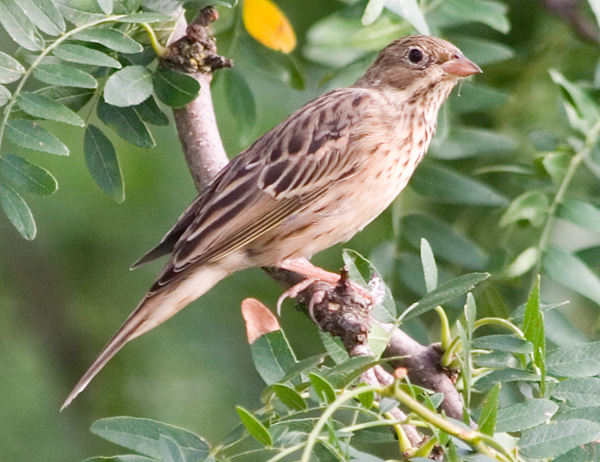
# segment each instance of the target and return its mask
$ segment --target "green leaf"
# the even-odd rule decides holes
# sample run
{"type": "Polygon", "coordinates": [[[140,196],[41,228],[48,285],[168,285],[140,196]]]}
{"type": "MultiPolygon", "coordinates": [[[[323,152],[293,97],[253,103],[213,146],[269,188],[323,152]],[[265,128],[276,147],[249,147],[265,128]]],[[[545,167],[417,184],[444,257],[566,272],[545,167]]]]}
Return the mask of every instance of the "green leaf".
{"type": "Polygon", "coordinates": [[[121,17],[115,19],[119,22],[140,24],[144,23],[165,22],[174,21],[174,18],[168,15],[164,14],[156,13],[142,12],[128,15],[121,17]]]}
{"type": "Polygon", "coordinates": [[[112,28],[96,28],[94,29],[85,29],[77,33],[73,37],[74,39],[84,41],[96,43],[103,45],[112,50],[127,54],[139,53],[143,51],[143,46],[123,32],[112,28]]]}
{"type": "Polygon", "coordinates": [[[375,317],[383,322],[391,322],[396,319],[397,313],[394,299],[388,286],[383,281],[381,276],[372,264],[361,255],[355,251],[348,249],[343,249],[342,256],[344,263],[348,269],[348,273],[351,279],[359,283],[365,287],[369,287],[374,275],[383,291],[383,298],[380,306],[375,307],[372,313],[375,317]]]}
{"type": "Polygon", "coordinates": [[[475,384],[476,389],[483,391],[491,389],[497,383],[511,382],[528,381],[540,381],[540,375],[519,369],[506,368],[508,369],[496,370],[485,376],[479,378],[475,384]]]}
{"type": "Polygon", "coordinates": [[[68,155],[69,151],[67,147],[51,133],[41,126],[33,122],[25,120],[9,120],[6,126],[6,134],[10,141],[19,146],[32,150],[45,152],[57,155],[68,155]]]}
{"type": "Polygon", "coordinates": [[[421,238],[420,252],[426,288],[427,288],[427,292],[431,292],[437,287],[438,277],[437,267],[431,246],[425,238],[421,238]]]}
{"type": "Polygon", "coordinates": [[[420,239],[425,238],[430,245],[436,257],[443,260],[460,265],[466,268],[476,270],[480,270],[486,267],[488,258],[482,249],[464,235],[458,233],[450,224],[446,223],[431,215],[419,214],[415,213],[404,216],[401,223],[402,229],[402,236],[411,244],[415,247],[419,247],[420,239]]]}
{"type": "Polygon", "coordinates": [[[564,453],[580,445],[593,441],[600,436],[600,425],[584,420],[571,420],[556,423],[552,423],[531,429],[524,433],[519,443],[520,454],[525,457],[538,459],[555,457],[564,453]]]}
{"type": "Polygon", "coordinates": [[[100,66],[120,69],[122,66],[120,62],[104,53],[100,51],[85,46],[73,44],[62,44],[53,51],[54,56],[66,61],[71,62],[96,66],[100,66]]]}
{"type": "Polygon", "coordinates": [[[234,69],[226,70],[223,78],[225,93],[230,114],[231,114],[241,128],[244,135],[250,136],[256,124],[256,107],[253,93],[242,73],[234,69]]]}
{"type": "Polygon", "coordinates": [[[483,408],[478,423],[479,431],[486,435],[493,436],[495,431],[498,410],[499,396],[501,389],[501,384],[497,383],[489,393],[484,403],[483,408]]]}
{"type": "Polygon", "coordinates": [[[564,401],[570,408],[582,408],[600,405],[600,378],[594,377],[586,377],[582,378],[573,378],[562,381],[556,385],[551,395],[555,400],[564,401]]]}
{"type": "Polygon", "coordinates": [[[499,193],[483,183],[468,177],[446,167],[427,165],[423,165],[417,170],[413,176],[410,184],[415,191],[421,195],[437,202],[474,205],[495,206],[503,206],[508,204],[507,199],[499,193]]]}
{"type": "Polygon", "coordinates": [[[540,279],[539,274],[532,289],[527,302],[524,316],[523,327],[525,338],[531,342],[534,348],[533,363],[540,371],[542,375],[542,383],[544,382],[546,369],[546,348],[544,318],[540,308],[540,279]]]}
{"type": "Polygon", "coordinates": [[[161,101],[167,105],[175,108],[182,107],[196,99],[200,91],[200,85],[198,81],[191,76],[173,71],[165,68],[161,68],[153,75],[154,87],[156,94],[161,101]]]}
{"type": "Polygon", "coordinates": [[[153,90],[152,77],[151,73],[145,66],[129,66],[116,72],[109,77],[104,88],[104,98],[107,103],[114,106],[123,107],[138,105],[151,96],[153,90]]]}
{"type": "Polygon", "coordinates": [[[9,220],[21,235],[25,239],[30,240],[34,239],[37,231],[34,219],[30,209],[21,196],[8,185],[0,183],[0,204],[9,220]]]}
{"type": "Polygon", "coordinates": [[[481,354],[477,355],[474,359],[474,363],[476,367],[484,367],[497,369],[502,368],[516,368],[519,364],[515,356],[509,353],[498,351],[494,351],[487,354],[481,354]]]}
{"type": "Polygon", "coordinates": [[[81,127],[86,123],[74,112],[62,104],[48,97],[38,93],[21,92],[18,97],[18,104],[21,109],[28,114],[37,118],[53,120],[81,127]]]}
{"type": "Polygon", "coordinates": [[[525,402],[502,408],[498,410],[496,428],[497,432],[515,432],[538,426],[550,420],[558,409],[558,405],[552,401],[545,399],[532,399],[525,402]]]}
{"type": "Polygon", "coordinates": [[[150,124],[161,126],[165,126],[169,124],[169,119],[165,113],[160,109],[155,100],[153,96],[152,96],[133,108],[141,120],[150,124]]]}
{"type": "Polygon", "coordinates": [[[242,62],[246,65],[272,78],[278,79],[295,90],[303,91],[305,88],[305,80],[303,72],[298,62],[293,56],[280,53],[263,46],[251,38],[247,33],[238,38],[240,50],[238,55],[233,58],[242,62]]]}
{"type": "Polygon", "coordinates": [[[200,460],[204,459],[208,454],[210,447],[202,438],[184,429],[148,419],[129,417],[113,417],[98,420],[91,425],[91,432],[111,442],[132,450],[146,456],[156,459],[162,458],[162,453],[160,440],[162,436],[167,436],[177,443],[187,460],[191,459],[200,460]]]}
{"type": "Polygon", "coordinates": [[[19,5],[26,13],[29,19],[41,30],[47,34],[57,36],[65,32],[65,22],[60,12],[53,2],[52,0],[19,0],[19,5]]]}
{"type": "Polygon", "coordinates": [[[568,346],[556,349],[549,352],[547,357],[546,364],[548,372],[559,377],[587,377],[600,374],[600,342],[585,343],[587,344],[568,346]]]}
{"type": "Polygon", "coordinates": [[[544,192],[535,190],[525,192],[513,200],[500,219],[500,226],[505,227],[513,223],[524,221],[529,222],[532,226],[536,227],[540,226],[544,223],[549,206],[548,198],[544,192]]]}
{"type": "MultiPolygon", "coordinates": [[[[374,391],[370,390],[372,391],[366,391],[357,396],[359,400],[360,401],[362,406],[366,409],[371,409],[375,401],[375,395],[374,391]]],[[[363,386],[367,384],[360,383],[359,386],[363,386]]]]}
{"type": "Polygon", "coordinates": [[[571,409],[566,410],[562,411],[555,416],[554,420],[559,421],[577,419],[582,419],[591,421],[596,423],[600,423],[600,405],[598,406],[594,406],[571,409]]]}
{"type": "Polygon", "coordinates": [[[292,366],[287,370],[285,375],[280,382],[286,382],[297,378],[301,374],[306,374],[311,371],[313,371],[324,362],[326,355],[322,354],[311,357],[298,361],[292,366]]]}
{"type": "Polygon", "coordinates": [[[475,128],[453,128],[448,137],[434,137],[432,143],[431,152],[435,158],[450,160],[470,158],[481,155],[512,150],[516,147],[516,143],[509,137],[490,130],[475,128]]]}
{"type": "Polygon", "coordinates": [[[350,358],[344,364],[337,365],[327,371],[323,371],[325,378],[334,388],[339,389],[343,388],[362,374],[372,367],[379,363],[378,361],[371,356],[358,356],[350,358]]]}
{"type": "Polygon", "coordinates": [[[564,250],[554,246],[550,246],[545,252],[542,259],[544,269],[550,278],[586,297],[600,305],[600,278],[582,261],[573,255],[564,250]]]}
{"type": "Polygon", "coordinates": [[[284,384],[275,383],[273,386],[273,390],[276,396],[281,400],[284,405],[290,409],[300,411],[306,409],[307,407],[306,403],[302,397],[295,389],[284,384]]]}
{"type": "Polygon", "coordinates": [[[84,151],[86,164],[92,176],[103,191],[115,199],[118,203],[122,203],[125,199],[123,179],[115,150],[111,142],[98,127],[92,125],[88,125],[84,137],[84,151]]]}
{"type": "Polygon", "coordinates": [[[78,26],[83,26],[102,19],[107,15],[102,10],[96,0],[53,0],[59,10],[66,20],[78,26]]]}
{"type": "Polygon", "coordinates": [[[338,337],[334,337],[330,334],[319,329],[319,335],[324,346],[329,355],[336,365],[341,364],[347,360],[348,360],[349,356],[344,347],[341,341],[338,337]]]}
{"type": "Polygon", "coordinates": [[[494,41],[472,36],[453,36],[451,40],[454,44],[460,48],[463,53],[480,66],[493,63],[504,61],[513,57],[515,53],[513,49],[500,42],[494,41]]]}
{"type": "MultiPolygon", "coordinates": [[[[384,48],[392,41],[398,38],[406,26],[406,22],[399,17],[385,14],[379,17],[376,21],[371,24],[361,28],[351,35],[351,36],[345,44],[360,50],[369,51],[378,51],[384,48]]],[[[366,66],[360,60],[352,63],[351,66],[361,63],[361,75],[366,66]]],[[[340,70],[345,73],[349,70],[347,66],[340,70]]],[[[355,77],[353,80],[356,81],[355,77]]]]}
{"type": "Polygon", "coordinates": [[[7,84],[18,80],[21,78],[25,71],[24,67],[17,60],[10,56],[4,53],[0,52],[0,84],[7,84]]]}
{"type": "Polygon", "coordinates": [[[254,416],[251,412],[245,409],[240,406],[236,406],[236,409],[244,426],[249,434],[262,444],[269,447],[273,444],[271,436],[268,431],[266,427],[262,424],[258,418],[254,416]]]}
{"type": "Polygon", "coordinates": [[[445,0],[435,12],[435,21],[436,25],[456,25],[471,22],[480,22],[487,25],[500,32],[505,34],[511,29],[507,15],[508,6],[496,1],[472,0],[445,0]]]}
{"type": "Polygon", "coordinates": [[[97,115],[102,122],[111,128],[121,137],[130,143],[143,148],[153,148],[156,144],[147,126],[140,118],[136,111],[131,107],[118,107],[107,104],[99,100],[97,107],[97,115]]]}
{"type": "Polygon", "coordinates": [[[0,158],[0,180],[4,183],[6,183],[18,190],[33,193],[42,196],[47,196],[53,194],[57,189],[57,183],[54,177],[46,170],[38,166],[19,156],[10,154],[3,154],[0,158]]]}
{"type": "Polygon", "coordinates": [[[474,297],[470,291],[467,295],[466,302],[463,309],[464,313],[466,331],[469,341],[472,341],[473,335],[475,328],[475,323],[477,316],[477,308],[474,297]]]}
{"type": "Polygon", "coordinates": [[[208,6],[215,6],[220,5],[228,8],[232,8],[238,4],[238,0],[194,0],[193,5],[198,9],[202,9],[208,6]]]}
{"type": "Polygon", "coordinates": [[[598,444],[594,442],[588,444],[577,447],[569,451],[554,459],[553,458],[553,462],[598,462],[600,459],[600,448],[598,444]]]}
{"type": "Polygon", "coordinates": [[[252,356],[256,370],[267,385],[271,385],[284,379],[284,378],[296,363],[296,359],[292,350],[282,330],[278,330],[263,335],[254,341],[250,346],[252,356]]]}
{"type": "Polygon", "coordinates": [[[34,69],[33,75],[38,80],[52,85],[83,88],[96,88],[98,84],[93,76],[85,72],[74,67],[60,64],[41,64],[34,69]]]}
{"type": "Polygon", "coordinates": [[[333,387],[326,379],[315,373],[309,373],[309,379],[312,385],[312,386],[320,400],[325,403],[330,404],[335,400],[335,391],[333,387]]]}
{"type": "Polygon", "coordinates": [[[110,15],[113,11],[114,4],[113,0],[96,0],[98,4],[102,10],[106,15],[110,15]]]}
{"type": "Polygon", "coordinates": [[[586,134],[596,122],[600,116],[597,103],[580,87],[567,80],[561,73],[555,70],[549,70],[551,77],[556,84],[560,86],[565,103],[565,109],[569,118],[572,127],[586,134]]]}
{"type": "MultiPolygon", "coordinates": [[[[348,459],[343,459],[337,455],[333,447],[325,441],[321,440],[314,446],[311,455],[311,462],[341,462],[348,459]]],[[[330,434],[332,434],[334,430],[330,429],[330,434]]]]}
{"type": "Polygon", "coordinates": [[[7,104],[11,97],[12,96],[9,90],[5,87],[1,85],[0,86],[0,107],[2,107],[7,104]]]}
{"type": "Polygon", "coordinates": [[[350,42],[354,35],[362,30],[362,25],[354,18],[341,12],[337,12],[319,20],[311,26],[306,36],[307,42],[302,51],[305,57],[308,59],[324,65],[339,68],[347,66],[352,63],[365,54],[365,51],[350,46],[350,42]]]}
{"type": "Polygon", "coordinates": [[[29,18],[18,5],[17,0],[2,0],[0,3],[0,23],[8,34],[17,44],[30,51],[41,51],[44,47],[44,41],[29,18]]]}
{"type": "Polygon", "coordinates": [[[53,86],[51,87],[46,87],[36,91],[35,93],[45,96],[56,102],[64,105],[76,113],[78,111],[89,102],[96,92],[92,89],[69,87],[53,86]]]}
{"type": "Polygon", "coordinates": [[[565,200],[561,205],[558,211],[558,216],[575,224],[581,227],[600,234],[600,208],[588,202],[573,200],[565,200]]]}
{"type": "Polygon", "coordinates": [[[380,16],[383,11],[385,4],[385,0],[369,0],[366,6],[363,14],[361,20],[362,24],[366,26],[371,24],[375,22],[380,16]]]}
{"type": "Polygon", "coordinates": [[[503,351],[519,354],[529,354],[533,352],[533,347],[531,343],[525,340],[509,335],[489,335],[487,336],[479,337],[473,340],[473,348],[480,349],[503,351]]]}
{"type": "Polygon", "coordinates": [[[502,272],[502,277],[509,279],[520,277],[526,273],[534,267],[538,261],[540,254],[538,247],[529,247],[520,254],[511,262],[506,267],[502,272]]]}
{"type": "Polygon", "coordinates": [[[572,155],[562,152],[550,152],[542,154],[541,161],[543,166],[555,185],[559,185],[564,177],[570,163],[572,155]]]}
{"type": "Polygon", "coordinates": [[[460,87],[460,91],[453,95],[450,100],[453,112],[463,113],[480,112],[496,108],[503,105],[509,101],[509,94],[505,91],[500,90],[478,83],[466,82],[460,87]]]}
{"type": "Polygon", "coordinates": [[[156,462],[156,459],[150,458],[144,456],[138,455],[116,455],[118,456],[102,457],[94,457],[85,459],[83,462],[156,462]]]}
{"type": "Polygon", "coordinates": [[[386,0],[385,7],[389,10],[405,19],[421,34],[426,35],[430,34],[429,28],[416,0],[386,0]]]}
{"type": "Polygon", "coordinates": [[[159,442],[161,453],[161,462],[185,462],[185,457],[182,450],[179,446],[176,441],[169,437],[162,434],[159,438],[159,442]]]}
{"type": "Polygon", "coordinates": [[[462,296],[473,290],[475,286],[490,277],[490,273],[470,273],[451,280],[441,285],[409,308],[410,312],[404,318],[409,319],[420,315],[438,306],[462,296]]]}

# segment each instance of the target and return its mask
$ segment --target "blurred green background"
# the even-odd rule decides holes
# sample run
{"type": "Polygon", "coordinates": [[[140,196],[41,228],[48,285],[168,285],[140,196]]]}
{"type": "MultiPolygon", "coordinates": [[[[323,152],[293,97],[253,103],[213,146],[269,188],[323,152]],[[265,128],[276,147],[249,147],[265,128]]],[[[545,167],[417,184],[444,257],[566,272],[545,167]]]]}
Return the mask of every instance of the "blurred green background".
{"type": "MultiPolygon", "coordinates": [[[[173,126],[152,130],[158,146],[151,150],[136,149],[110,134],[117,148],[126,185],[126,201],[118,206],[95,185],[82,159],[82,130],[48,124],[72,150],[68,159],[30,152],[28,158],[50,170],[58,180],[60,190],[50,198],[27,198],[38,223],[38,237],[30,243],[22,239],[5,218],[0,217],[0,348],[0,460],[78,460],[95,455],[117,453],[119,449],[87,431],[93,420],[114,415],[129,415],[156,419],[191,430],[218,443],[238,420],[234,405],[257,408],[262,384],[251,361],[239,305],[246,296],[259,298],[272,308],[282,290],[259,270],[248,270],[230,277],[163,326],[126,346],[105,368],[78,399],[62,413],[57,412],[68,392],[152,283],[162,264],[156,263],[130,273],[128,267],[159,240],[196,195],[173,126]]],[[[495,66],[484,67],[485,74],[476,79],[510,92],[510,100],[494,111],[465,117],[512,137],[516,148],[503,156],[530,158],[534,150],[526,140],[533,128],[562,135],[569,133],[558,111],[558,91],[548,75],[548,68],[557,68],[572,80],[593,79],[599,48],[580,39],[568,24],[548,12],[538,0],[507,1],[512,28],[506,36],[481,27],[481,33],[514,47],[516,57],[495,66]]],[[[293,91],[282,83],[250,69],[243,69],[257,100],[258,125],[252,134],[257,137],[304,103],[324,91],[318,84],[326,69],[302,60],[307,69],[307,89],[303,92],[293,91]]],[[[293,23],[300,41],[296,57],[301,60],[304,35],[313,22],[344,6],[336,0],[302,2],[283,0],[278,2],[293,23]]],[[[322,350],[315,327],[287,301],[281,322],[297,353],[303,358],[322,350]]],[[[216,82],[214,97],[222,137],[230,155],[235,155],[249,140],[243,138],[226,105],[221,85],[216,82]]],[[[393,238],[393,214],[389,211],[347,245],[368,256],[382,243],[393,238]]],[[[340,246],[318,256],[316,261],[332,271],[341,266],[340,246]]],[[[481,219],[491,224],[482,240],[494,241],[499,212],[480,208],[481,219]]],[[[425,207],[414,191],[407,190],[400,200],[404,211],[425,207]]],[[[591,311],[583,301],[573,321],[592,335],[596,328],[579,315],[591,311]]],[[[556,298],[565,297],[558,287],[556,298]]]]}

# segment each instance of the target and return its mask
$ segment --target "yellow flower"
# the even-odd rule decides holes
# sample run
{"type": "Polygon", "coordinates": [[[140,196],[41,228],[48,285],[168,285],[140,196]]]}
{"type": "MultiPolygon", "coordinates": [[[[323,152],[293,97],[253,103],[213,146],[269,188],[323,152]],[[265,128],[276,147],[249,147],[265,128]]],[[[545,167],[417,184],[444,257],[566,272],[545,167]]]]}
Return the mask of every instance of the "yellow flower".
{"type": "Polygon", "coordinates": [[[296,47],[296,38],[295,33],[288,19],[282,11],[270,0],[244,0],[243,9],[243,20],[245,28],[251,36],[263,45],[271,49],[285,53],[290,53],[296,47]]]}

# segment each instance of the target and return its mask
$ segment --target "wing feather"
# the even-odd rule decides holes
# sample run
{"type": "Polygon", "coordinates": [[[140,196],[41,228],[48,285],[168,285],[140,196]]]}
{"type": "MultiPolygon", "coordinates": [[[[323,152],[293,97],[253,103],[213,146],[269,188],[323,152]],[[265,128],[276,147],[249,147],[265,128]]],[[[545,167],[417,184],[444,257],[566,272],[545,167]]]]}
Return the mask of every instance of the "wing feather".
{"type": "Polygon", "coordinates": [[[162,251],[171,249],[173,256],[153,286],[152,291],[158,291],[173,281],[183,277],[196,267],[215,262],[236,251],[278,226],[289,217],[300,212],[325,194],[339,181],[355,173],[359,167],[360,156],[354,156],[347,149],[349,141],[360,124],[362,106],[369,98],[368,90],[357,88],[345,88],[328,93],[302,108],[262,137],[225,167],[203,195],[204,199],[194,208],[190,207],[175,226],[157,247],[162,251]]]}

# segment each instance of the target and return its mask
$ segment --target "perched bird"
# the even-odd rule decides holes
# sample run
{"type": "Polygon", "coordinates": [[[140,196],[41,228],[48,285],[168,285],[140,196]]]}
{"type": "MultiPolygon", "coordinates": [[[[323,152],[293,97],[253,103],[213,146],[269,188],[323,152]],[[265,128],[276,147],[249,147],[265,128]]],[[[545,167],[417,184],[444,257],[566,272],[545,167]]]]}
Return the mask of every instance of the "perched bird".
{"type": "Polygon", "coordinates": [[[386,209],[404,187],[427,150],[436,127],[438,111],[459,79],[480,72],[480,68],[466,57],[452,43],[430,36],[409,36],[393,42],[382,51],[363,76],[351,87],[334,90],[305,105],[260,138],[228,164],[197,199],[192,203],[158,245],[139,260],[134,268],[169,253],[170,259],[144,298],[80,380],[64,403],[63,409],[82,391],[100,370],[127,342],[159,325],[206,292],[229,274],[249,267],[276,266],[301,272],[296,259],[306,258],[337,243],[348,240],[386,209]]]}

